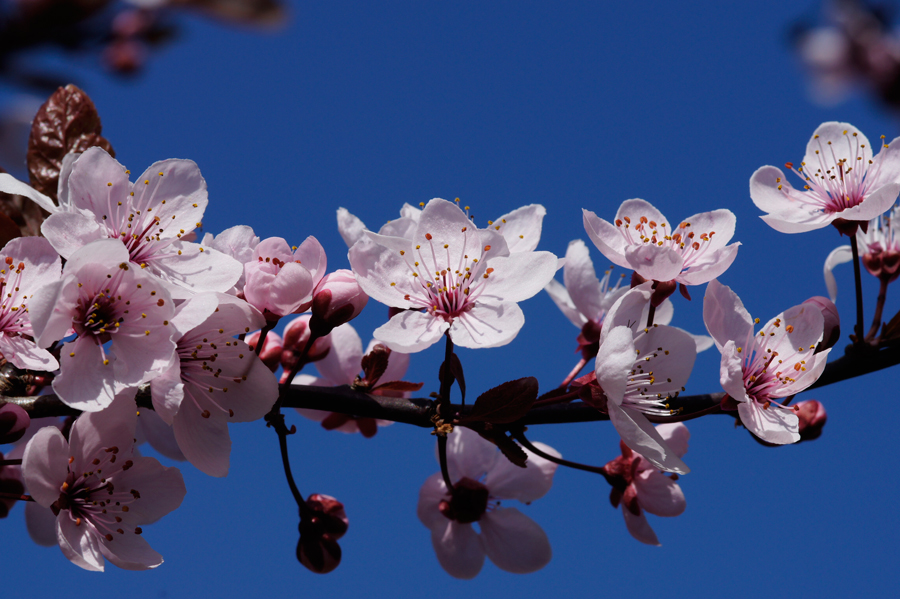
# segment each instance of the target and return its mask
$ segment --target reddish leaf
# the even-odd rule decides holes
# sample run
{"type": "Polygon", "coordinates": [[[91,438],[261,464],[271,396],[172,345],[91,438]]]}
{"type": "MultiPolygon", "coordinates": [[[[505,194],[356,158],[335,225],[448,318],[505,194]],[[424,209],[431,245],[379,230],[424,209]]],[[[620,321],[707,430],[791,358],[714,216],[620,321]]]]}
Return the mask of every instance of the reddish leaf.
{"type": "Polygon", "coordinates": [[[94,104],[85,92],[72,84],[59,88],[40,108],[33,121],[27,154],[27,163],[32,187],[52,198],[57,199],[58,181],[63,158],[69,152],[83,152],[90,147],[99,146],[114,156],[113,150],[110,144],[101,134],[101,121],[94,104]]]}
{"type": "Polygon", "coordinates": [[[0,248],[4,247],[12,239],[22,236],[20,228],[13,220],[2,211],[0,211],[0,248]]]}
{"type": "Polygon", "coordinates": [[[485,427],[479,427],[479,429],[474,429],[480,436],[498,447],[503,454],[510,462],[519,467],[525,468],[528,456],[521,447],[510,438],[504,431],[497,429],[478,430],[485,427]]]}
{"type": "Polygon", "coordinates": [[[900,311],[882,328],[882,336],[883,340],[892,340],[900,337],[900,311]]]}
{"type": "Polygon", "coordinates": [[[538,381],[533,377],[527,377],[507,382],[487,391],[478,397],[470,413],[460,419],[461,423],[477,421],[495,424],[504,424],[513,422],[525,416],[532,406],[538,395],[538,381]]]}
{"type": "MultiPolygon", "coordinates": [[[[450,367],[450,384],[457,380],[460,389],[462,402],[465,403],[466,388],[462,366],[457,354],[451,354],[450,367]]],[[[444,370],[444,364],[442,363],[439,372],[439,379],[443,380],[445,375],[444,370]]]]}
{"type": "Polygon", "coordinates": [[[407,392],[412,392],[417,391],[423,387],[424,383],[416,383],[404,381],[392,381],[380,385],[374,388],[373,391],[380,390],[387,390],[407,392]]]}
{"type": "Polygon", "coordinates": [[[369,353],[363,356],[361,363],[361,367],[364,373],[366,381],[370,385],[376,384],[387,368],[391,352],[392,351],[382,344],[376,344],[369,353]]]}

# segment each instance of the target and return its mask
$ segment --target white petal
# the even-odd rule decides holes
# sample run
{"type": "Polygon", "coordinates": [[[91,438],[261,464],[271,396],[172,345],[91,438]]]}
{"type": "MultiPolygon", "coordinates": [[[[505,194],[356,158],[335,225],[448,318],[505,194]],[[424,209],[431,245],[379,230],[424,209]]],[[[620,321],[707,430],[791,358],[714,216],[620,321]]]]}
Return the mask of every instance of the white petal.
{"type": "Polygon", "coordinates": [[[570,321],[574,325],[580,329],[587,321],[587,320],[575,306],[568,292],[564,286],[553,278],[545,287],[545,290],[557,306],[570,321]]]}
{"type": "Polygon", "coordinates": [[[681,488],[675,481],[656,470],[646,470],[637,474],[633,483],[637,490],[639,504],[641,508],[654,515],[666,517],[674,517],[683,513],[686,507],[686,502],[681,488]]]}
{"type": "Polygon", "coordinates": [[[639,453],[658,468],[665,471],[685,474],[691,471],[676,454],[665,442],[659,434],[642,413],[628,408],[623,408],[612,402],[608,402],[609,416],[618,433],[627,446],[639,453]]]}
{"type": "Polygon", "coordinates": [[[473,348],[487,348],[503,346],[511,342],[516,336],[524,324],[524,314],[516,303],[508,302],[501,302],[494,304],[479,302],[470,310],[455,318],[449,329],[450,336],[454,343],[462,347],[473,348]]]}
{"type": "Polygon", "coordinates": [[[721,284],[716,279],[709,283],[704,297],[703,310],[704,322],[708,331],[714,340],[717,346],[721,350],[729,340],[735,340],[742,344],[753,335],[753,321],[740,299],[730,288],[721,284]]]}
{"type": "Polygon", "coordinates": [[[444,333],[450,326],[447,322],[424,313],[412,311],[405,311],[396,315],[385,324],[375,330],[373,336],[392,350],[407,353],[414,353],[425,349],[440,340],[444,333]]]}
{"type": "Polygon", "coordinates": [[[610,330],[600,345],[595,364],[595,373],[599,384],[608,398],[610,403],[621,404],[627,387],[627,377],[634,365],[636,356],[632,330],[625,326],[618,326],[610,330]]]}
{"type": "Polygon", "coordinates": [[[499,456],[496,446],[482,438],[476,432],[464,427],[456,427],[447,437],[448,470],[452,481],[456,481],[464,477],[478,481],[488,470],[492,469],[497,459],[506,459],[499,456]]]}
{"type": "Polygon", "coordinates": [[[832,272],[835,266],[852,261],[852,250],[850,245],[844,245],[836,248],[830,253],[826,259],[823,270],[824,278],[831,302],[835,302],[837,298],[837,282],[832,272]]]}
{"type": "Polygon", "coordinates": [[[50,426],[39,429],[26,446],[23,458],[23,481],[29,492],[36,502],[45,508],[49,508],[60,496],[62,484],[65,482],[68,471],[69,445],[58,428],[50,426]]]}
{"type": "Polygon", "coordinates": [[[739,404],[738,409],[742,424],[755,435],[765,441],[776,444],[788,444],[800,441],[798,416],[791,410],[779,408],[772,406],[765,410],[755,400],[739,404]]]}
{"type": "Polygon", "coordinates": [[[29,198],[45,210],[53,214],[59,210],[51,198],[39,192],[28,185],[18,180],[6,173],[0,173],[0,192],[4,192],[9,194],[20,195],[29,198]]]}
{"type": "MultiPolygon", "coordinates": [[[[544,496],[551,489],[554,474],[557,468],[557,464],[524,449],[528,456],[525,468],[518,467],[502,456],[496,459],[488,472],[484,483],[492,496],[501,499],[515,499],[524,503],[529,503],[544,496]]],[[[562,456],[554,449],[544,444],[535,442],[534,445],[543,451],[558,458],[562,456]]]]}
{"type": "Polygon", "coordinates": [[[357,217],[352,214],[346,209],[342,207],[337,209],[337,219],[339,234],[350,249],[356,242],[365,237],[364,233],[367,229],[364,223],[357,217]]]}
{"type": "Polygon", "coordinates": [[[588,319],[598,321],[603,311],[603,300],[605,296],[603,292],[587,247],[582,240],[575,240],[569,243],[566,253],[566,263],[564,269],[564,275],[565,287],[578,311],[588,319]]]}
{"type": "Polygon", "coordinates": [[[481,538],[485,552],[494,564],[505,571],[522,574],[536,571],[547,565],[552,557],[552,550],[546,534],[538,524],[515,508],[504,508],[486,513],[479,522],[481,529],[481,538]]]}
{"type": "Polygon", "coordinates": [[[650,526],[643,511],[638,517],[631,513],[623,503],[621,507],[628,532],[637,540],[648,545],[661,546],[655,533],[650,526]]]}
{"type": "Polygon", "coordinates": [[[463,579],[472,579],[480,572],[484,562],[485,553],[478,535],[473,529],[471,524],[460,524],[445,518],[446,524],[442,529],[436,527],[432,529],[431,538],[436,555],[441,566],[453,577],[463,579]]]}
{"type": "Polygon", "coordinates": [[[78,527],[68,511],[62,511],[57,517],[57,539],[64,555],[74,564],[89,571],[104,571],[104,560],[100,550],[100,544],[98,540],[90,531],[90,526],[83,522],[78,527]]]}
{"type": "Polygon", "coordinates": [[[510,253],[533,251],[539,243],[542,227],[542,221],[547,212],[542,205],[533,204],[521,207],[494,220],[494,225],[501,227],[500,232],[506,240],[510,253]]]}

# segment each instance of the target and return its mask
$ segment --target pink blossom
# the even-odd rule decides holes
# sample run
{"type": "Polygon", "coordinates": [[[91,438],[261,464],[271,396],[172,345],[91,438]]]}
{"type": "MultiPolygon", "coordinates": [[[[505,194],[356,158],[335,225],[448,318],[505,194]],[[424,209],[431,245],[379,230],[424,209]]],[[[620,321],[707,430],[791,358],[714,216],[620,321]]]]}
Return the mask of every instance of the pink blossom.
{"type": "MultiPolygon", "coordinates": [[[[613,507],[621,506],[627,529],[632,536],[642,543],[659,546],[660,544],[646,517],[645,512],[664,517],[674,517],[680,515],[686,509],[686,502],[680,487],[676,482],[677,475],[666,476],[640,454],[632,451],[623,441],[621,447],[622,455],[606,464],[603,468],[607,478],[614,484],[609,497],[613,507]]],[[[690,434],[686,426],[681,423],[668,423],[655,426],[656,430],[678,457],[682,457],[687,451],[690,434]]]]}
{"type": "Polygon", "coordinates": [[[704,300],[704,321],[721,354],[720,381],[726,393],[738,403],[738,413],[744,426],[762,440],[776,444],[794,443],[800,439],[797,414],[794,407],[783,406],[778,400],[803,391],[817,380],[825,367],[830,348],[816,354],[816,347],[823,338],[824,318],[821,309],[817,305],[804,303],[789,309],[768,322],[758,333],[754,333],[754,324],[760,321],[752,319],[738,296],[728,287],[713,280],[708,286],[704,300]]]}
{"type": "Polygon", "coordinates": [[[227,291],[234,296],[243,291],[245,280],[243,265],[249,262],[254,258],[253,254],[254,250],[260,242],[260,238],[256,235],[251,227],[244,225],[238,225],[222,231],[217,237],[207,232],[203,237],[202,244],[231,257],[238,261],[242,266],[241,273],[232,290],[227,291]]]}
{"type": "Polygon", "coordinates": [[[315,287],[324,276],[327,262],[324,250],[316,239],[310,235],[298,248],[291,249],[283,238],[276,237],[263,240],[254,248],[252,260],[244,264],[245,283],[243,291],[246,301],[265,314],[268,320],[277,320],[284,315],[302,312],[309,308],[315,287]]]}
{"type": "Polygon", "coordinates": [[[849,123],[827,122],[818,127],[807,145],[806,154],[798,169],[790,161],[784,165],[803,181],[804,190],[795,189],[780,168],[766,165],[757,170],[750,179],[750,195],[757,207],[767,213],[761,218],[777,231],[785,233],[798,233],[822,228],[830,224],[840,225],[843,233],[853,234],[856,230],[856,226],[876,217],[889,209],[900,193],[900,146],[884,144],[882,151],[875,155],[867,138],[849,123]]]}
{"type": "MultiPolygon", "coordinates": [[[[269,331],[266,336],[261,351],[257,354],[266,366],[274,373],[280,365],[284,346],[284,341],[278,334],[273,331],[269,331]]],[[[255,351],[262,331],[258,330],[246,336],[245,341],[251,350],[255,351]]]]}
{"type": "MultiPolygon", "coordinates": [[[[417,511],[419,519],[431,532],[432,544],[441,566],[451,575],[457,578],[470,579],[479,574],[486,556],[501,569],[515,573],[529,573],[541,569],[550,561],[552,552],[547,536],[538,524],[515,508],[499,508],[500,500],[514,499],[527,504],[545,495],[552,485],[557,465],[524,449],[528,456],[526,469],[513,465],[491,444],[469,429],[457,427],[448,435],[447,460],[450,477],[454,485],[453,493],[449,492],[439,472],[426,480],[420,491],[417,511]],[[472,526],[476,521],[480,529],[478,533],[472,526]]],[[[546,445],[535,443],[543,452],[559,457],[559,453],[546,445]]]]}
{"type": "Polygon", "coordinates": [[[679,283],[685,285],[698,285],[712,280],[727,270],[735,259],[740,243],[727,245],[733,236],[736,222],[734,214],[728,210],[722,209],[693,215],[674,226],[650,203],[640,199],[631,199],[622,203],[612,224],[602,219],[591,211],[583,210],[583,222],[587,234],[604,256],[618,266],[633,270],[645,280],[679,283]]]}
{"type": "Polygon", "coordinates": [[[175,350],[170,323],[174,310],[173,300],[161,282],[130,263],[127,248],[117,240],[105,239],[90,243],[71,256],[67,262],[60,280],[43,287],[31,297],[29,310],[38,346],[45,347],[69,335],[73,328],[77,338],[61,347],[61,372],[51,384],[62,401],[73,407],[86,411],[96,411],[107,407],[117,392],[126,387],[134,387],[154,376],[171,360],[175,350]]]}
{"type": "Polygon", "coordinates": [[[176,359],[151,382],[151,392],[154,408],[165,422],[172,425],[178,446],[188,461],[206,474],[222,477],[228,474],[231,444],[228,423],[249,422],[263,418],[278,398],[278,385],[271,372],[247,345],[233,336],[264,325],[264,318],[244,301],[225,294],[198,294],[178,307],[172,321],[177,347],[176,359]]]}
{"type": "Polygon", "coordinates": [[[557,257],[548,252],[521,252],[511,255],[503,237],[497,231],[476,229],[455,203],[433,198],[424,209],[411,239],[366,233],[373,243],[359,243],[350,248],[349,259],[360,285],[368,295],[389,306],[405,309],[375,331],[374,337],[393,350],[409,353],[420,351],[439,341],[446,331],[456,345],[473,348],[502,346],[512,341],[524,323],[524,315],[516,303],[534,295],[550,281],[557,267],[557,257]]]}
{"type": "MultiPolygon", "coordinates": [[[[360,380],[361,363],[364,355],[361,339],[352,326],[348,323],[335,328],[328,336],[331,349],[325,357],[314,363],[319,376],[301,374],[295,380],[295,384],[329,387],[345,385],[355,386],[360,380]]],[[[376,419],[357,419],[352,416],[317,410],[296,408],[297,412],[305,417],[323,424],[326,428],[347,433],[361,432],[368,437],[374,436],[377,427],[392,425],[391,421],[376,419]]],[[[406,373],[409,363],[409,355],[388,350],[389,354],[387,365],[382,375],[375,381],[369,381],[374,387],[380,379],[387,382],[401,380],[406,373]]],[[[370,353],[376,343],[373,339],[365,353],[370,353]]]]}
{"type": "Polygon", "coordinates": [[[307,352],[303,364],[298,364],[311,337],[311,333],[309,325],[311,314],[304,314],[292,320],[284,329],[283,350],[281,357],[281,364],[284,371],[284,376],[280,382],[287,383],[286,378],[294,368],[300,369],[304,364],[321,360],[331,351],[331,336],[327,335],[316,338],[307,352]]]}
{"type": "Polygon", "coordinates": [[[647,282],[629,291],[611,309],[600,337],[600,345],[595,364],[596,378],[606,397],[606,405],[596,407],[604,408],[617,431],[628,447],[640,453],[658,469],[683,474],[690,471],[677,453],[671,449],[644,415],[669,416],[676,412],[669,406],[668,400],[683,391],[692,369],[697,353],[695,340],[687,333],[672,327],[657,325],[646,328],[637,323],[651,295],[651,283],[647,282]]]}
{"type": "Polygon", "coordinates": [[[69,442],[56,427],[44,427],[30,440],[24,452],[23,471],[28,490],[37,503],[57,514],[56,527],[59,544],[65,556],[75,564],[87,570],[103,571],[105,558],[122,569],[143,570],[159,566],[164,559],[142,538],[142,525],[154,522],[180,505],[185,494],[185,488],[181,474],[176,468],[163,468],[155,458],[133,456],[136,407],[130,395],[118,398],[104,411],[84,414],[73,424],[69,442]]]}
{"type": "Polygon", "coordinates": [[[30,338],[34,336],[28,308],[34,294],[40,287],[59,281],[61,274],[61,259],[46,239],[33,237],[22,237],[11,240],[0,252],[0,324],[0,354],[18,368],[45,371],[55,371],[60,365],[50,352],[37,346],[30,338]]]}
{"type": "Polygon", "coordinates": [[[129,172],[101,148],[92,147],[75,159],[66,183],[66,193],[60,195],[60,206],[42,225],[42,233],[62,256],[68,259],[80,248],[93,241],[106,238],[118,240],[129,252],[129,261],[159,278],[174,297],[185,298],[196,291],[225,291],[232,287],[240,276],[241,266],[232,258],[216,251],[181,239],[201,224],[207,201],[206,184],[194,161],[170,159],[155,163],[132,184],[129,179],[129,172]]]}

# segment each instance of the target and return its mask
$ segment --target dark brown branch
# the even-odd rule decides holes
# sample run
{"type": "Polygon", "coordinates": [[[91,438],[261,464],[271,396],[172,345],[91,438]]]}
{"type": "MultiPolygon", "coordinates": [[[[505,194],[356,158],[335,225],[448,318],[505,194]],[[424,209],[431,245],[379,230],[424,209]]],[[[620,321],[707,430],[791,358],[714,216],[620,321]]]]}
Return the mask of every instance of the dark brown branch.
{"type": "MultiPolygon", "coordinates": [[[[331,388],[294,385],[289,387],[283,385],[280,399],[282,407],[295,407],[350,414],[354,416],[389,420],[432,429],[433,400],[422,398],[405,399],[371,395],[354,390],[347,386],[331,388]]],[[[810,389],[818,388],[900,364],[900,346],[896,344],[879,350],[866,346],[849,346],[849,353],[829,363],[820,378],[810,389]]],[[[608,416],[580,402],[536,407],[516,424],[526,425],[551,424],[608,420],[608,416]]],[[[718,408],[724,393],[682,396],[671,399],[668,403],[680,413],[671,418],[650,418],[654,421],[667,422],[687,420],[709,414],[735,415],[735,412],[724,412],[718,408]]],[[[75,415],[80,412],[65,405],[54,395],[26,397],[0,397],[0,402],[15,403],[27,411],[32,418],[75,415]]],[[[149,388],[145,385],[137,395],[138,407],[151,408],[149,388]]],[[[466,412],[458,405],[452,405],[451,411],[466,412]]]]}

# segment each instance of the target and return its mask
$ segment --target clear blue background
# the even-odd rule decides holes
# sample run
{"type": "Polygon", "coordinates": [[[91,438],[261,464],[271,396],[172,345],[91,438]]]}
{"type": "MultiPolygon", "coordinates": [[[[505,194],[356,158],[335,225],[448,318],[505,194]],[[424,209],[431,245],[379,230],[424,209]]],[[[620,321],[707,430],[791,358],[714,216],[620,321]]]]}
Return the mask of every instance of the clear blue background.
{"type": "MultiPolygon", "coordinates": [[[[295,244],[313,233],[327,249],[330,269],[347,267],[346,249],[335,228],[335,210],[343,205],[376,229],[405,203],[460,197],[481,223],[522,205],[542,202],[548,209],[540,248],[563,255],[570,239],[584,238],[581,207],[611,219],[622,200],[639,196],[655,204],[671,221],[723,206],[736,212],[741,249],[732,268],[722,278],[763,321],[813,295],[826,295],[820,269],[827,253],[842,241],[832,228],[792,237],[766,227],[748,196],[748,178],[758,166],[800,160],[813,129],[824,120],[850,121],[873,139],[896,134],[895,124],[862,96],[827,110],[809,103],[806,77],[786,44],[791,20],[815,12],[815,3],[751,2],[636,2],[294,3],[289,27],[268,37],[190,18],[184,38],[153,58],[144,76],[126,83],[105,78],[87,59],[42,58],[69,71],[92,95],[120,161],[137,173],[159,158],[194,158],[209,184],[210,203],[203,225],[212,233],[243,222],[262,236],[283,236],[295,244]]],[[[830,417],[822,439],[797,446],[765,449],[723,415],[692,422],[688,463],[694,471],[680,480],[689,505],[678,519],[649,518],[664,546],[646,547],[631,539],[601,477],[560,469],[550,494],[523,510],[545,528],[554,548],[553,562],[535,575],[509,575],[488,563],[475,581],[455,581],[442,571],[415,511],[419,486],[437,467],[429,432],[395,424],[372,439],[327,432],[293,414],[299,432],[289,442],[300,490],[334,495],[344,502],[350,519],[342,566],[327,577],[310,574],[295,561],[297,512],[282,476],[276,436],[260,422],[233,426],[232,473],[216,480],[184,465],[188,494],[181,508],[144,532],[167,562],[153,572],[89,574],[70,564],[57,549],[31,545],[18,507],[0,526],[3,597],[114,596],[144,597],[251,596],[418,596],[802,597],[889,596],[897,593],[898,482],[891,465],[897,441],[891,410],[898,396],[895,374],[888,371],[805,394],[825,402],[830,417]]],[[[507,380],[534,374],[548,391],[575,365],[575,330],[542,293],[522,305],[528,322],[513,344],[504,348],[460,352],[471,394],[507,380]]],[[[530,435],[578,461],[602,464],[618,455],[618,437],[608,423],[532,427],[530,435]]],[[[699,357],[687,393],[718,392],[718,355],[714,348],[699,357]]],[[[414,356],[409,378],[437,390],[438,347],[414,356]]],[[[676,325],[701,333],[702,288],[694,288],[692,303],[676,297],[676,325]]],[[[850,266],[838,270],[845,335],[853,316],[850,266]]],[[[387,312],[374,301],[354,324],[365,341],[387,312]]],[[[867,319],[871,317],[876,287],[866,280],[867,319]]],[[[900,307],[892,289],[885,319],[900,307]]],[[[598,270],[607,266],[599,252],[592,251],[598,270]]]]}

